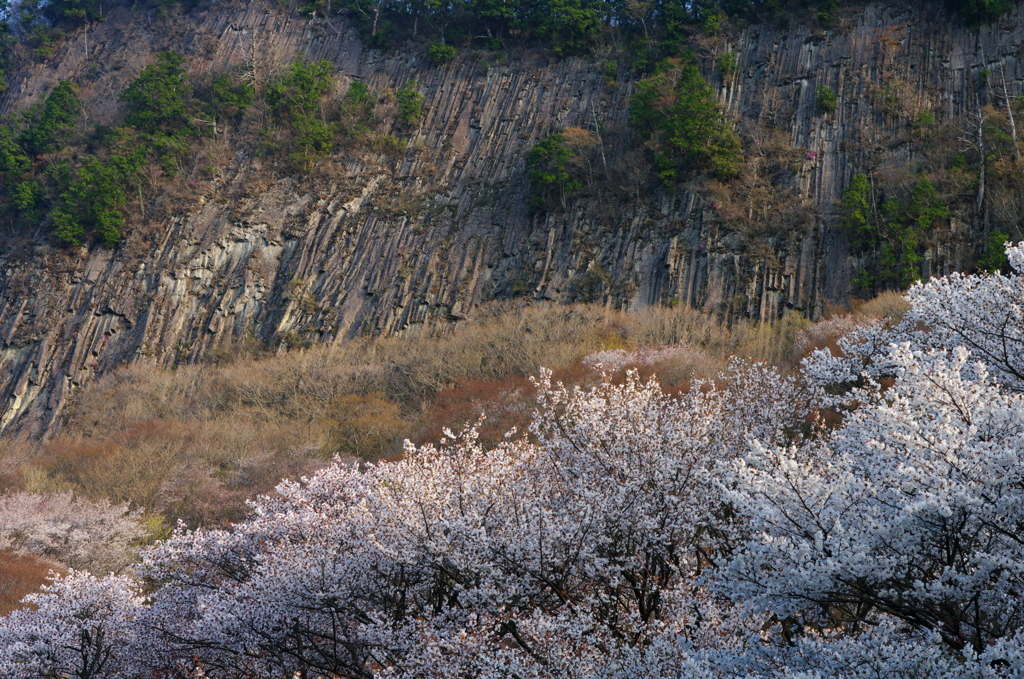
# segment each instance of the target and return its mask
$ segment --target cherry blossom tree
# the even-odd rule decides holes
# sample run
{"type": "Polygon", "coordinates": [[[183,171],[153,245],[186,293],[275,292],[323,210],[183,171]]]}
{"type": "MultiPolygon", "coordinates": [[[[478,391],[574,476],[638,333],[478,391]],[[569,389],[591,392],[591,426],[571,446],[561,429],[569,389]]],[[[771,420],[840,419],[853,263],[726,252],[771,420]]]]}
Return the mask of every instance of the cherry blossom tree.
{"type": "Polygon", "coordinates": [[[852,632],[881,612],[939,635],[949,647],[982,653],[993,641],[1014,636],[1024,619],[1024,491],[1024,395],[1003,390],[981,365],[969,366],[967,350],[915,352],[906,345],[893,350],[891,360],[898,366],[896,384],[887,390],[859,389],[857,395],[865,402],[833,437],[796,447],[771,449],[760,446],[736,470],[737,489],[728,495],[751,523],[755,537],[735,554],[725,582],[736,597],[809,627],[842,626],[852,632]]]}
{"type": "Polygon", "coordinates": [[[24,608],[0,619],[0,675],[8,679],[30,679],[68,677],[76,679],[126,679],[137,676],[136,658],[145,650],[137,646],[136,617],[143,603],[128,577],[112,575],[102,578],[80,571],[72,571],[64,577],[56,576],[38,593],[29,595],[25,601],[36,609],[24,608]]]}
{"type": "Polygon", "coordinates": [[[95,501],[76,496],[69,492],[46,494],[27,492],[16,492],[0,495],[0,550],[23,552],[54,559],[74,569],[86,570],[98,574],[121,571],[133,562],[133,554],[138,551],[137,545],[145,539],[146,531],[141,521],[142,512],[130,510],[126,504],[113,504],[108,501],[95,501]]]}
{"type": "Polygon", "coordinates": [[[337,464],[300,483],[284,482],[274,496],[253,503],[253,518],[229,531],[182,531],[144,556],[145,577],[158,587],[145,621],[172,659],[200,658],[207,672],[269,676],[301,670],[348,677],[373,676],[597,676],[667,632],[696,641],[720,620],[724,603],[694,582],[728,550],[730,520],[716,488],[714,471],[719,461],[737,454],[753,434],[781,445],[806,417],[798,384],[765,367],[736,365],[721,389],[706,383],[679,397],[666,396],[654,381],[642,383],[632,374],[623,385],[607,382],[587,392],[551,384],[549,372],[540,376],[538,411],[528,433],[487,451],[479,446],[472,428],[439,447],[407,448],[404,459],[360,471],[337,464]],[[785,408],[757,407],[770,392],[785,408]]]}
{"type": "Polygon", "coordinates": [[[893,325],[880,324],[859,329],[840,340],[841,355],[834,355],[827,350],[819,350],[805,361],[805,373],[809,379],[823,385],[838,386],[859,383],[864,372],[876,377],[892,375],[897,366],[888,360],[890,344],[906,342],[918,350],[966,347],[974,360],[982,362],[1004,388],[1024,392],[1024,242],[1014,246],[1007,243],[1006,253],[1012,271],[1008,276],[1001,273],[969,275],[958,273],[916,284],[906,293],[911,309],[900,322],[893,325]]]}
{"type": "MultiPolygon", "coordinates": [[[[806,361],[808,378],[829,387],[846,420],[833,433],[790,447],[755,445],[724,482],[722,489],[748,523],[749,538],[736,550],[718,583],[740,605],[778,619],[784,636],[805,651],[784,662],[788,672],[800,667],[829,676],[859,676],[856,671],[838,669],[874,646],[871,676],[1018,676],[1024,669],[1024,606],[1020,595],[1024,586],[1024,402],[1019,361],[1024,354],[1024,277],[1014,275],[952,276],[916,286],[908,294],[911,310],[901,324],[860,329],[840,342],[840,357],[821,351],[806,361]]],[[[1024,263],[1021,246],[1007,248],[1012,265],[1020,272],[1024,263]]],[[[777,665],[781,647],[775,644],[771,658],[777,665]]]]}

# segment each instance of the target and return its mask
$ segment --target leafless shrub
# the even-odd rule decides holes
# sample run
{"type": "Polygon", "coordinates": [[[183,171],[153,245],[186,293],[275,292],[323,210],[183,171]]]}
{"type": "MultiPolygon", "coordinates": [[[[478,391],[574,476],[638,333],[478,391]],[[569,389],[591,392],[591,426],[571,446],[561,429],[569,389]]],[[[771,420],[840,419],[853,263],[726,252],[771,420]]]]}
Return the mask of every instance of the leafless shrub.
{"type": "Polygon", "coordinates": [[[36,556],[10,552],[0,551],[0,617],[5,616],[12,611],[22,607],[21,601],[24,596],[35,591],[46,582],[47,575],[52,571],[64,571],[59,564],[36,556]]]}
{"type": "Polygon", "coordinates": [[[50,494],[73,491],[85,497],[106,500],[194,525],[214,526],[237,520],[245,510],[243,498],[270,491],[282,477],[298,477],[324,465],[335,452],[371,460],[397,454],[399,441],[407,436],[422,442],[437,439],[444,428],[456,429],[488,413],[481,435],[491,442],[522,422],[533,406],[528,378],[547,366],[566,384],[585,384],[598,378],[581,361],[599,352],[641,363],[644,374],[656,373],[668,389],[684,389],[692,378],[712,378],[725,370],[733,354],[788,367],[800,359],[797,334],[808,322],[793,312],[774,325],[738,321],[728,326],[688,306],[654,307],[629,314],[594,305],[527,304],[512,300],[477,309],[475,319],[408,338],[365,339],[278,354],[239,351],[236,360],[162,370],[137,363],[112,372],[79,394],[69,422],[51,442],[9,441],[0,443],[0,478],[7,488],[50,494]]]}
{"type": "Polygon", "coordinates": [[[799,357],[807,356],[816,349],[827,348],[837,355],[842,354],[837,340],[859,327],[887,321],[899,321],[909,309],[909,305],[901,293],[894,291],[888,291],[869,301],[855,304],[851,312],[832,315],[797,332],[794,345],[794,353],[799,357]]]}

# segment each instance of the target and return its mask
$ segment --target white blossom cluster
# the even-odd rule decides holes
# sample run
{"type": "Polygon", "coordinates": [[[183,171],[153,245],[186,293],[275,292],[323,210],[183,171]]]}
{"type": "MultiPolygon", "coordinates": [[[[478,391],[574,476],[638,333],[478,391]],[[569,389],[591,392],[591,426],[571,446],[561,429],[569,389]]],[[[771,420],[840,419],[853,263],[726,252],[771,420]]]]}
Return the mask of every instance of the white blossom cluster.
{"type": "Polygon", "coordinates": [[[137,616],[143,602],[135,592],[135,585],[125,576],[112,575],[102,578],[80,571],[72,571],[63,577],[56,578],[40,592],[26,597],[25,602],[34,606],[13,612],[0,624],[0,675],[6,679],[35,679],[57,677],[128,679],[139,676],[137,658],[145,652],[138,644],[137,616]]]}
{"type": "Polygon", "coordinates": [[[69,492],[46,494],[27,492],[17,492],[0,495],[0,550],[28,553],[52,559],[71,567],[96,573],[119,572],[133,562],[131,555],[147,534],[140,520],[141,512],[131,510],[126,504],[114,504],[104,500],[95,501],[76,496],[69,492]]]}
{"type": "Polygon", "coordinates": [[[913,285],[906,296],[911,308],[899,323],[892,326],[876,325],[858,329],[840,340],[841,356],[836,356],[825,350],[819,350],[804,361],[807,378],[824,385],[857,384],[865,372],[873,377],[893,375],[897,365],[890,360],[889,346],[894,343],[908,342],[915,350],[966,348],[974,361],[984,364],[1003,388],[1024,392],[1024,296],[1024,242],[1015,246],[1008,245],[1006,251],[1013,273],[1003,274],[970,275],[959,273],[913,285]]]}
{"type": "MultiPolygon", "coordinates": [[[[30,600],[33,606],[0,621],[0,677],[253,679],[325,678],[567,679],[1010,679],[1024,676],[1024,401],[1015,372],[1024,349],[1019,308],[1024,292],[1016,275],[956,276],[914,288],[910,324],[857,331],[839,358],[818,354],[808,361],[805,380],[787,377],[764,365],[735,362],[722,378],[673,397],[631,373],[620,386],[608,381],[590,390],[566,389],[543,372],[538,380],[538,406],[528,431],[486,450],[471,430],[449,436],[440,446],[406,447],[404,459],[359,470],[337,464],[252,502],[251,518],[227,530],[183,530],[144,552],[137,580],[70,573],[30,600]],[[970,299],[979,317],[965,327],[960,298],[970,299]],[[821,405],[832,408],[839,424],[814,419],[821,405]],[[984,289],[999,297],[999,304],[984,304],[984,289]]],[[[1011,263],[1024,266],[1019,247],[1010,251],[1011,263]]]]}
{"type": "Polygon", "coordinates": [[[618,349],[603,350],[589,354],[582,360],[584,366],[594,369],[598,368],[610,372],[614,372],[628,367],[645,366],[651,366],[670,361],[678,363],[697,365],[710,362],[710,357],[702,349],[686,344],[678,344],[669,346],[649,347],[640,347],[632,350],[618,349]]]}

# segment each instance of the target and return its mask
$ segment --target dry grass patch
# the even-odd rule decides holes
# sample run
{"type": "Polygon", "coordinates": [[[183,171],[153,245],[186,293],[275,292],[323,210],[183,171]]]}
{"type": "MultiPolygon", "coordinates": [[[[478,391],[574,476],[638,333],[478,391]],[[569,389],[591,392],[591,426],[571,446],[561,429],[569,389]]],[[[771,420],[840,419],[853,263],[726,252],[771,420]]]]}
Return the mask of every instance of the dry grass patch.
{"type": "Polygon", "coordinates": [[[0,551],[0,618],[22,607],[21,601],[24,596],[37,591],[46,582],[47,576],[51,571],[64,572],[58,564],[36,556],[19,554],[8,551],[0,551]]]}
{"type": "Polygon", "coordinates": [[[837,355],[843,354],[837,341],[857,328],[878,323],[898,323],[910,308],[902,293],[891,291],[881,294],[872,300],[864,301],[854,300],[849,311],[831,313],[824,319],[799,330],[796,334],[792,349],[794,359],[802,359],[819,349],[827,349],[837,355]]]}
{"type": "MultiPolygon", "coordinates": [[[[445,428],[456,430],[488,413],[480,433],[485,442],[496,442],[510,427],[527,424],[533,405],[529,377],[547,366],[564,383],[586,385],[601,378],[583,359],[597,352],[621,352],[628,357],[614,372],[634,367],[659,376],[667,390],[687,390],[690,380],[715,378],[735,355],[784,367],[794,366],[808,346],[819,346],[831,336],[792,312],[773,326],[738,321],[729,326],[687,306],[655,307],[629,314],[594,305],[563,305],[503,302],[478,310],[475,318],[424,336],[340,342],[336,345],[264,355],[243,354],[230,363],[193,365],[165,371],[141,364],[122,367],[80,393],[70,421],[51,442],[9,441],[0,445],[0,480],[9,488],[53,493],[70,490],[94,498],[103,498],[194,525],[221,525],[244,515],[244,498],[270,491],[281,478],[308,474],[337,454],[357,460],[373,460],[398,456],[403,438],[424,442],[438,439],[445,428]],[[650,361],[637,360],[644,347],[677,347],[650,361]]],[[[895,301],[877,300],[864,305],[863,319],[887,314],[895,301]]]]}

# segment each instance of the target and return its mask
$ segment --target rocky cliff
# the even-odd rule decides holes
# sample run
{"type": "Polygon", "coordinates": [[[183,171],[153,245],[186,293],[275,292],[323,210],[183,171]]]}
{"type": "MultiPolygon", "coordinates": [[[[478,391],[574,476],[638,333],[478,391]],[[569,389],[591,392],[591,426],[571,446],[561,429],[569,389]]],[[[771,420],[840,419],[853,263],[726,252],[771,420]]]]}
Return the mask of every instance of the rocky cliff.
{"type": "MultiPolygon", "coordinates": [[[[30,104],[63,78],[80,82],[90,124],[116,119],[116,96],[157,51],[173,48],[185,54],[194,73],[244,68],[255,75],[277,72],[300,53],[330,60],[337,66],[338,93],[354,77],[383,93],[416,79],[425,97],[425,116],[403,154],[345,154],[306,177],[270,172],[257,156],[240,154],[217,176],[195,180],[183,203],[116,249],[61,250],[38,241],[0,255],[0,428],[42,433],[61,421],[77,387],[130,360],[162,365],[200,361],[248,336],[276,346],[337,342],[365,334],[414,332],[437,322],[464,319],[489,298],[523,295],[559,301],[582,299],[630,308],[681,302],[716,312],[772,320],[791,307],[813,316],[849,297],[854,260],[834,217],[843,191],[854,172],[894,173],[927,159],[928,148],[908,130],[914,115],[927,109],[940,121],[966,126],[986,102],[985,78],[997,74],[1012,94],[1024,87],[1024,9],[1019,5],[995,25],[968,30],[946,15],[877,5],[850,15],[830,30],[755,26],[702,44],[704,71],[747,144],[748,172],[729,186],[705,181],[667,192],[645,180],[636,137],[626,124],[633,81],[623,70],[615,78],[591,59],[555,59],[535,52],[465,53],[443,66],[429,66],[420,50],[372,51],[343,23],[327,23],[261,9],[225,9],[159,20],[125,9],[68,38],[52,57],[19,73],[0,104],[6,113],[30,104]],[[523,158],[537,141],[568,126],[599,132],[606,178],[558,211],[530,213],[523,158]],[[838,93],[838,108],[827,114],[816,105],[816,89],[822,83],[838,93]],[[714,61],[729,50],[738,54],[738,71],[723,77],[714,61]]],[[[981,214],[957,211],[946,234],[931,243],[923,266],[925,275],[960,269],[974,261],[981,214]]]]}

